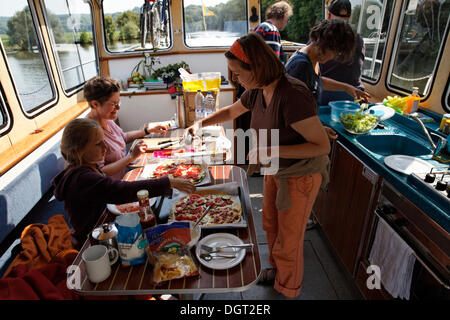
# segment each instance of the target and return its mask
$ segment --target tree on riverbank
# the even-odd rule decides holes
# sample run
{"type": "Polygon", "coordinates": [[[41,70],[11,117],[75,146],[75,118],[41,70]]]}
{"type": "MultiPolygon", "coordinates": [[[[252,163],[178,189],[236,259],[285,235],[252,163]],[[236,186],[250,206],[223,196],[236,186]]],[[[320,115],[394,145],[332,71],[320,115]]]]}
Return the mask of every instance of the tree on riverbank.
{"type": "MultiPolygon", "coordinates": [[[[36,37],[36,34],[29,9],[25,8],[24,10],[18,12],[7,21],[7,29],[6,33],[9,38],[8,46],[17,48],[20,50],[31,50],[32,47],[38,45],[36,37]]],[[[52,14],[48,12],[48,16],[55,40],[58,43],[64,42],[64,31],[58,19],[52,14]]]]}
{"type": "MultiPolygon", "coordinates": [[[[324,17],[322,17],[323,7],[323,0],[289,0],[293,6],[293,15],[290,19],[285,29],[281,33],[281,37],[286,40],[303,43],[307,42],[309,38],[309,32],[312,27],[324,17]]],[[[277,2],[274,0],[262,0],[261,22],[265,20],[265,11],[272,3],[277,2]]]]}

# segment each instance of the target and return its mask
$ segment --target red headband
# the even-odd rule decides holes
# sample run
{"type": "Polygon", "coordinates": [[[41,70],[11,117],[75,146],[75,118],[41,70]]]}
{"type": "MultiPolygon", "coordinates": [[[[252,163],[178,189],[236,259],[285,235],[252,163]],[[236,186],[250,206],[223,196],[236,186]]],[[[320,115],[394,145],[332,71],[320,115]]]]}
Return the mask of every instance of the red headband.
{"type": "Polygon", "coordinates": [[[237,58],[245,63],[250,65],[250,61],[247,56],[243,50],[241,45],[237,39],[230,48],[229,51],[237,58]]]}

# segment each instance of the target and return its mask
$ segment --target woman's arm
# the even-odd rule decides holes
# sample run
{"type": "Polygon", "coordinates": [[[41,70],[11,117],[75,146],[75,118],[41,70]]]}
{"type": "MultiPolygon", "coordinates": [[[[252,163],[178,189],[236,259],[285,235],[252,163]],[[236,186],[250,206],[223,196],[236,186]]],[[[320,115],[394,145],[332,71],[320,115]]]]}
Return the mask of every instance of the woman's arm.
{"type": "Polygon", "coordinates": [[[343,82],[337,81],[333,79],[325,77],[322,77],[322,82],[323,88],[324,90],[335,91],[345,91],[350,95],[356,99],[361,99],[367,101],[371,97],[368,93],[357,88],[349,84],[343,82]]]}
{"type": "Polygon", "coordinates": [[[101,169],[106,175],[110,176],[115,174],[119,172],[133,161],[138,158],[141,154],[145,152],[146,147],[145,143],[141,140],[132,146],[132,148],[126,156],[116,161],[102,167],[101,169]]]}
{"type": "Polygon", "coordinates": [[[111,176],[119,172],[135,159],[135,158],[132,157],[131,152],[124,157],[101,168],[101,169],[107,176],[111,176]]]}
{"type": "Polygon", "coordinates": [[[129,143],[135,140],[136,139],[144,137],[146,134],[143,128],[140,129],[126,132],[126,135],[127,139],[126,143],[129,143]]]}
{"type": "Polygon", "coordinates": [[[279,158],[298,159],[311,158],[330,153],[331,148],[328,136],[317,115],[291,124],[291,127],[297,132],[303,136],[307,142],[299,145],[283,145],[279,147],[279,158]]]}
{"type": "Polygon", "coordinates": [[[163,134],[167,132],[167,127],[156,123],[145,123],[143,127],[137,130],[132,131],[128,131],[126,134],[127,139],[126,143],[130,143],[136,139],[141,138],[145,136],[150,133],[159,133],[163,134]],[[147,132],[146,133],[145,128],[147,128],[147,132]]]}
{"type": "Polygon", "coordinates": [[[290,125],[294,130],[302,135],[305,139],[306,143],[294,145],[282,145],[278,147],[278,155],[273,147],[267,147],[263,152],[261,148],[250,150],[247,158],[254,162],[257,158],[258,163],[266,164],[270,162],[273,157],[289,159],[300,159],[311,158],[327,154],[329,154],[331,149],[328,136],[317,115],[294,123],[290,125]]]}
{"type": "Polygon", "coordinates": [[[209,116],[197,122],[190,127],[185,130],[192,133],[196,130],[193,128],[203,127],[217,124],[232,120],[238,117],[249,110],[245,107],[243,105],[240,100],[239,100],[232,104],[226,107],[222,108],[209,116]]]}

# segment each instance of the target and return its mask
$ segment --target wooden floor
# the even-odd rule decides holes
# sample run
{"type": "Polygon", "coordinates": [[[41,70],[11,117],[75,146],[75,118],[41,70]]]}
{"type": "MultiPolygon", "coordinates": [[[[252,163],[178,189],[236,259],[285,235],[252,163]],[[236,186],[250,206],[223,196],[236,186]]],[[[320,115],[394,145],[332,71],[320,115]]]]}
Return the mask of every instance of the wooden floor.
{"type": "MultiPolygon", "coordinates": [[[[296,300],[361,300],[362,296],[350,277],[344,267],[336,257],[330,248],[327,240],[319,228],[314,228],[306,232],[304,247],[304,258],[305,262],[304,273],[303,287],[302,291],[296,300]]],[[[263,177],[249,177],[248,181],[253,212],[253,216],[256,224],[256,231],[262,267],[265,268],[270,266],[268,259],[268,248],[264,230],[262,228],[262,195],[263,177]]],[[[195,299],[212,300],[218,299],[231,300],[279,300],[288,299],[276,291],[270,286],[255,285],[248,290],[241,292],[225,294],[206,294],[193,296],[195,299]]]]}

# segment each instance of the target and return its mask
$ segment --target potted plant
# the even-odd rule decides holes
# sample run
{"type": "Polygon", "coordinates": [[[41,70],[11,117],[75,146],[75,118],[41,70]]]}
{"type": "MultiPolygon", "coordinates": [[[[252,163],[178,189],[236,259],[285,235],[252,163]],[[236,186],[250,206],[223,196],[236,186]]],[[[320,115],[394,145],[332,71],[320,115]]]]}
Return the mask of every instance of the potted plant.
{"type": "Polygon", "coordinates": [[[177,85],[177,84],[181,84],[181,80],[179,71],[178,70],[179,68],[183,68],[188,71],[189,71],[189,65],[184,61],[179,62],[181,63],[171,64],[170,64],[165,67],[160,68],[155,70],[152,75],[152,78],[161,78],[168,86],[169,87],[174,84],[177,85]]]}

